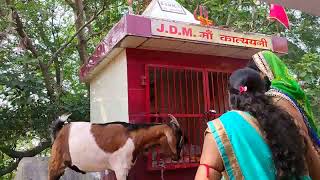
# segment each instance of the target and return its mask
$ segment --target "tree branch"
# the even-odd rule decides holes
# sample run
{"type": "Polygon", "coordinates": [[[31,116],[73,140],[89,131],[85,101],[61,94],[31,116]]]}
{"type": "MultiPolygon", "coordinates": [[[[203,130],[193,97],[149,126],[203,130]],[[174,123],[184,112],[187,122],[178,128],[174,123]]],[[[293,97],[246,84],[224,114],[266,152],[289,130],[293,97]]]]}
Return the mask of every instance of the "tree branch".
{"type": "Polygon", "coordinates": [[[76,3],[72,2],[72,0],[65,0],[66,3],[74,10],[75,10],[75,4],[76,3]]]}
{"type": "Polygon", "coordinates": [[[0,177],[6,174],[10,173],[15,170],[18,166],[19,163],[21,159],[17,159],[16,161],[12,163],[8,166],[4,168],[0,169],[0,177]]]}
{"type": "MultiPolygon", "coordinates": [[[[78,41],[77,49],[79,53],[81,63],[83,64],[87,61],[88,55],[86,48],[87,50],[87,43],[85,37],[85,32],[86,31],[82,30],[78,33],[77,37],[78,41]]],[[[76,17],[75,24],[76,30],[77,30],[82,27],[85,21],[84,18],[84,8],[83,1],[81,0],[75,0],[76,12],[75,10],[76,17]]],[[[87,27],[89,25],[88,23],[87,27]]]]}
{"type": "Polygon", "coordinates": [[[5,147],[0,147],[0,151],[5,154],[12,158],[16,158],[21,159],[24,157],[32,157],[38,154],[44,150],[50,147],[51,146],[51,142],[49,141],[45,141],[40,143],[39,144],[39,145],[29,150],[23,151],[18,151],[5,147]]]}
{"type": "MultiPolygon", "coordinates": [[[[61,92],[62,87],[61,82],[61,71],[60,64],[58,60],[58,59],[57,55],[53,60],[54,64],[56,79],[55,84],[52,85],[54,86],[53,88],[57,94],[56,95],[57,99],[55,100],[58,100],[58,98],[61,92]]],[[[42,40],[46,45],[46,48],[50,50],[52,55],[54,52],[56,52],[56,48],[54,44],[50,42],[45,33],[43,25],[43,22],[38,22],[36,27],[39,35],[42,40]]],[[[56,39],[54,31],[54,27],[53,20],[51,20],[51,32],[55,42],[56,39]]]]}
{"type": "MultiPolygon", "coordinates": [[[[10,0],[7,0],[6,2],[8,6],[11,6],[12,16],[13,20],[15,23],[16,28],[15,28],[22,41],[25,48],[31,52],[34,58],[38,58],[38,53],[34,45],[33,45],[31,40],[27,34],[24,30],[24,27],[20,17],[18,13],[12,5],[10,0]]],[[[50,75],[49,71],[48,66],[39,60],[38,59],[39,66],[44,78],[45,88],[46,86],[48,96],[49,96],[52,101],[54,101],[55,100],[53,84],[54,80],[53,79],[50,75]]]]}
{"type": "Polygon", "coordinates": [[[12,8],[12,17],[14,21],[16,26],[16,30],[18,34],[24,42],[24,44],[25,48],[31,51],[32,55],[36,58],[38,57],[38,54],[34,46],[33,45],[31,40],[24,30],[23,28],[23,24],[19,15],[15,10],[16,9],[12,8]]]}
{"type": "Polygon", "coordinates": [[[94,15],[89,19],[89,21],[82,25],[70,39],[69,37],[69,40],[60,47],[53,55],[51,59],[48,64],[52,64],[54,58],[58,56],[73,40],[84,28],[98,17],[105,9],[105,7],[104,7],[100,10],[94,15]]]}
{"type": "MultiPolygon", "coordinates": [[[[86,1],[84,1],[84,9],[83,7],[85,18],[85,20],[88,21],[92,16],[96,11],[97,13],[97,9],[94,11],[93,12],[89,5],[87,4],[86,3],[85,5],[86,1]]],[[[90,23],[87,27],[88,31],[87,33],[89,34],[89,35],[93,33],[92,23],[91,25],[90,23]]]]}
{"type": "MultiPolygon", "coordinates": [[[[56,81],[56,87],[57,97],[61,97],[60,96],[62,92],[62,88],[63,76],[62,66],[63,68],[63,63],[59,62],[58,57],[57,57],[53,60],[54,64],[55,71],[56,81]]],[[[53,54],[53,51],[52,52],[53,54]]],[[[58,101],[59,103],[59,100],[58,101]]]]}
{"type": "Polygon", "coordinates": [[[102,28],[99,32],[95,32],[91,33],[91,35],[85,40],[88,41],[94,37],[97,36],[101,35],[104,31],[105,33],[105,30],[110,26],[108,24],[102,28]]]}

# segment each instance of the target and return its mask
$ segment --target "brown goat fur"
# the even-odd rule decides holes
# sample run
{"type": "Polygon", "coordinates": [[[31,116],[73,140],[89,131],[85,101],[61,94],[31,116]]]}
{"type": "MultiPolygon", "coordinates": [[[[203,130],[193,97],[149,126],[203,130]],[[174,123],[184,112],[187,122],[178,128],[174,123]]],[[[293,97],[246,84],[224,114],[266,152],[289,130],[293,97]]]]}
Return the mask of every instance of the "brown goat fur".
{"type": "Polygon", "coordinates": [[[113,152],[123,146],[128,138],[129,134],[127,133],[126,132],[126,128],[119,124],[112,124],[107,126],[103,126],[98,124],[94,124],[92,125],[91,126],[91,132],[94,137],[96,142],[100,148],[106,152],[113,152]]]}
{"type": "Polygon", "coordinates": [[[63,175],[66,164],[71,163],[71,159],[69,151],[68,142],[70,124],[67,125],[63,127],[59,133],[52,146],[51,157],[49,162],[48,177],[50,177],[49,180],[52,180],[59,179],[59,177],[63,175]]]}

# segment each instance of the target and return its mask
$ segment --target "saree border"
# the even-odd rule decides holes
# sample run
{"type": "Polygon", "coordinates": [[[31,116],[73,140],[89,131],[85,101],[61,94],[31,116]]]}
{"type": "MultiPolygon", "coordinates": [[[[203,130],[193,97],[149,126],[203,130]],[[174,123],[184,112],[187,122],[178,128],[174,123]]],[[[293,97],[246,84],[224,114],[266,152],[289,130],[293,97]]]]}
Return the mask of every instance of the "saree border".
{"type": "Polygon", "coordinates": [[[244,179],[239,165],[234,152],[228,136],[222,123],[220,119],[218,117],[218,119],[208,122],[209,129],[210,129],[216,141],[218,149],[222,158],[227,176],[228,176],[228,179],[244,179]]]}
{"type": "Polygon", "coordinates": [[[271,82],[274,78],[273,72],[271,70],[268,64],[263,55],[263,52],[258,52],[260,53],[257,53],[253,55],[253,59],[255,63],[260,70],[262,72],[268,77],[271,82]]]}

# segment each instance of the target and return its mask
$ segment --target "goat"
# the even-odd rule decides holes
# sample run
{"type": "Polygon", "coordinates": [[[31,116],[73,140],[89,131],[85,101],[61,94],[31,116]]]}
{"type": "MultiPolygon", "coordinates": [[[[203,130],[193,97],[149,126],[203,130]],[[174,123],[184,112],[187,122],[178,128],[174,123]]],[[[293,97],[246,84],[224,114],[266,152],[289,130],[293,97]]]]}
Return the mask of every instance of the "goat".
{"type": "Polygon", "coordinates": [[[142,153],[150,147],[159,146],[163,154],[170,157],[175,161],[179,160],[182,147],[184,143],[184,138],[179,124],[174,116],[169,115],[171,121],[166,124],[133,124],[122,122],[114,122],[103,124],[95,124],[87,122],[66,122],[70,114],[66,114],[57,118],[52,125],[52,132],[53,142],[50,161],[48,167],[48,180],[58,180],[64,173],[65,168],[68,167],[80,173],[91,172],[95,172],[109,170],[114,170],[118,180],[125,180],[138,155],[142,153]]]}

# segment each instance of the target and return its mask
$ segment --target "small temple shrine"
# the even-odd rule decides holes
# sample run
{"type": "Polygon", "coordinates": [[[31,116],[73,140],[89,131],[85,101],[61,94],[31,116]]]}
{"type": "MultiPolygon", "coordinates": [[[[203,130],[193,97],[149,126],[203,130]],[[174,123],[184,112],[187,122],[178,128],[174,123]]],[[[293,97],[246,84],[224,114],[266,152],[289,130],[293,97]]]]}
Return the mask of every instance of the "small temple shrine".
{"type": "Polygon", "coordinates": [[[161,180],[161,170],[166,180],[174,179],[193,180],[200,159],[204,133],[206,126],[208,112],[213,109],[218,113],[210,118],[217,117],[229,109],[227,87],[228,89],[228,78],[233,71],[244,66],[256,52],[263,50],[270,50],[280,55],[287,53],[288,47],[286,38],[261,34],[236,32],[229,29],[201,25],[190,12],[174,0],[153,0],[146,9],[142,15],[125,14],[98,45],[87,63],[80,68],[80,76],[81,80],[90,84],[90,121],[96,123],[105,123],[115,121],[121,121],[135,123],[167,122],[167,113],[173,114],[178,120],[188,138],[188,144],[184,146],[182,160],[174,162],[167,158],[163,158],[157,151],[153,151],[139,158],[129,174],[129,179],[161,180]]]}

